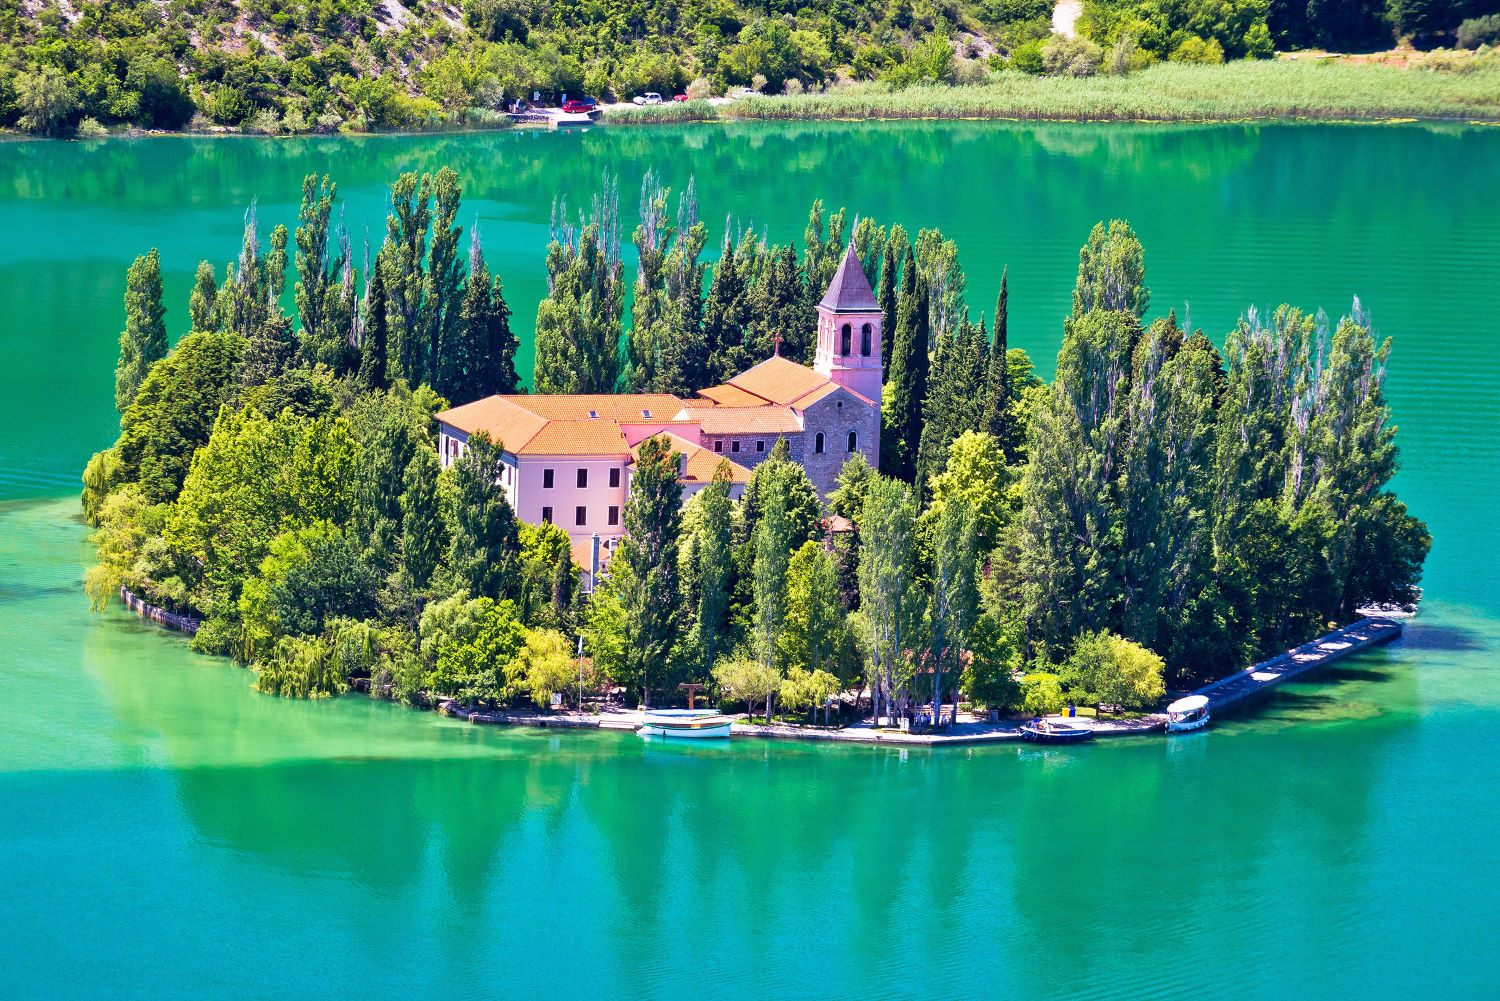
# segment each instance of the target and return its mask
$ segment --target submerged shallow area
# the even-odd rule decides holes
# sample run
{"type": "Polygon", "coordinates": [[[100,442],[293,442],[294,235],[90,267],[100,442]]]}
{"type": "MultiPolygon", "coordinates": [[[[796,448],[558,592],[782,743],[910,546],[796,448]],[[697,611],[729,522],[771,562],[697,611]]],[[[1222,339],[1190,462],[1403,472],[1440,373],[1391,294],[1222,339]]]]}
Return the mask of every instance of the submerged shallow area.
{"type": "Polygon", "coordinates": [[[928,124],[771,126],[280,142],[188,140],[0,146],[0,217],[16,237],[0,249],[0,400],[0,943],[0,997],[258,997],[575,994],[914,995],[1190,996],[1244,997],[1489,991],[1500,905],[1484,888],[1500,866],[1500,677],[1500,589],[1491,570],[1500,549],[1489,489],[1500,466],[1500,397],[1484,376],[1500,361],[1500,250],[1492,199],[1500,135],[1493,130],[1311,126],[1135,127],[928,124]],[[1002,264],[1011,264],[1012,339],[1049,371],[1080,242],[1095,218],[1129,216],[1144,240],[1155,313],[1174,305],[1218,338],[1246,304],[1288,300],[1336,313],[1360,292],[1380,331],[1397,337],[1389,387],[1405,460],[1396,488],[1435,533],[1424,608],[1401,642],[1280,692],[1259,714],[1200,733],[1052,749],[1010,746],[932,751],[735,741],[716,748],[652,744],[630,735],[476,727],[356,696],[309,704],[255,694],[248,674],[120,611],[90,615],[79,582],[90,555],[73,495],[81,463],[113,435],[110,389],[125,264],[148,245],[162,246],[173,334],[181,332],[193,265],[235,246],[240,207],[258,195],[263,222],[290,221],[302,173],[331,169],[349,200],[349,223],[378,237],[381,187],[400,168],[457,167],[524,334],[542,290],[540,258],[553,193],[583,201],[604,166],[619,170],[627,206],[641,171],[655,165],[678,187],[696,174],[703,215],[717,226],[725,211],[798,241],[813,195],[910,228],[935,224],[959,242],[975,311],[989,306],[1002,264]]]}

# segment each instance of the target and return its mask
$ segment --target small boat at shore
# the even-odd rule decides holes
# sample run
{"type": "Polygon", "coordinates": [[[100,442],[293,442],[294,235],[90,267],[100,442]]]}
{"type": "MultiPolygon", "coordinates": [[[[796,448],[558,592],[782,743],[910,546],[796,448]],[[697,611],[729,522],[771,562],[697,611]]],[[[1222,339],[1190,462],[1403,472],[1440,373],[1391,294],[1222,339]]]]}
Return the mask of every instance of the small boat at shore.
{"type": "Polygon", "coordinates": [[[1052,720],[1038,718],[1020,727],[1023,740],[1039,743],[1055,744],[1074,743],[1092,739],[1094,734],[1092,728],[1066,724],[1052,720]]]}
{"type": "Polygon", "coordinates": [[[1165,727],[1166,732],[1186,732],[1206,727],[1210,720],[1207,697],[1202,695],[1191,695],[1170,703],[1166,710],[1167,720],[1165,727]]]}
{"type": "Polygon", "coordinates": [[[676,739],[728,739],[731,735],[732,718],[712,709],[660,709],[644,711],[637,733],[644,737],[676,739]]]}

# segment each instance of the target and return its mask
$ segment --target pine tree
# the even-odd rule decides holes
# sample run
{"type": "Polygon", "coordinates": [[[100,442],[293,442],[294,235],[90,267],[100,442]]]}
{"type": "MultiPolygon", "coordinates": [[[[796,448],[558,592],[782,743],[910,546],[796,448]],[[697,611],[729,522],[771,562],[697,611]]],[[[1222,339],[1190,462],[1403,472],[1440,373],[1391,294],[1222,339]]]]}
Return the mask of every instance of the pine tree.
{"type": "Polygon", "coordinates": [[[217,286],[214,267],[205,259],[199,263],[195,277],[195,283],[189,301],[190,330],[211,332],[221,329],[221,325],[216,315],[215,306],[217,295],[217,286]]]}
{"type": "Polygon", "coordinates": [[[678,608],[678,543],[681,527],[682,494],[678,478],[678,459],[665,436],[654,436],[641,443],[625,507],[624,520],[625,535],[613,560],[619,567],[619,597],[626,611],[626,675],[641,678],[643,703],[649,705],[653,671],[658,678],[670,665],[678,648],[682,626],[678,608]]]}
{"type": "Polygon", "coordinates": [[[115,403],[121,415],[128,408],[152,364],[166,355],[168,345],[164,317],[159,252],[154,248],[146,254],[138,257],[128,270],[124,299],[126,318],[125,327],[119,338],[120,351],[115,380],[115,403]]]}

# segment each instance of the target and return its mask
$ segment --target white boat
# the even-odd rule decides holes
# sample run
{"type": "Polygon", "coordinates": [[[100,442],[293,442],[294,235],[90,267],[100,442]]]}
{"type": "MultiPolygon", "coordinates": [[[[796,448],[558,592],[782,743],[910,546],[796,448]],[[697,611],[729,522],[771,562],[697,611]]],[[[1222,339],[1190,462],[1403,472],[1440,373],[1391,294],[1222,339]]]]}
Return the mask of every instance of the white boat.
{"type": "Polygon", "coordinates": [[[731,735],[732,717],[726,716],[713,709],[648,709],[643,713],[641,725],[636,732],[644,737],[679,739],[728,739],[731,735]]]}
{"type": "Polygon", "coordinates": [[[1207,697],[1200,695],[1190,695],[1174,702],[1167,707],[1167,721],[1164,728],[1168,732],[1184,732],[1206,727],[1210,720],[1207,697]]]}

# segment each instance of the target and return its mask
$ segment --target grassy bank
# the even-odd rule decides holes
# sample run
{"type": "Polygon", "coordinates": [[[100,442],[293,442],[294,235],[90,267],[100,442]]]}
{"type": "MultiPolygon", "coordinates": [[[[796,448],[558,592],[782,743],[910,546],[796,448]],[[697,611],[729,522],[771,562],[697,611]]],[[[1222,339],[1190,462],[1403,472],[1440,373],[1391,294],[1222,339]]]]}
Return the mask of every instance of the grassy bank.
{"type": "Polygon", "coordinates": [[[1500,59],[1476,60],[1459,70],[1434,70],[1327,60],[1240,61],[1213,66],[1162,63],[1127,76],[1061,77],[1006,73],[980,86],[914,87],[898,91],[879,84],[854,85],[797,97],[758,97],[716,105],[703,101],[658,106],[610,109],[606,117],[612,123],[703,121],[725,119],[795,120],[800,119],[1004,118],[1190,121],[1286,118],[1351,119],[1413,118],[1500,121],[1500,59]]]}

